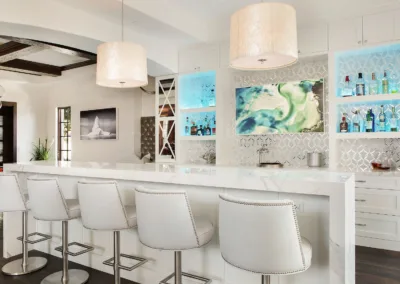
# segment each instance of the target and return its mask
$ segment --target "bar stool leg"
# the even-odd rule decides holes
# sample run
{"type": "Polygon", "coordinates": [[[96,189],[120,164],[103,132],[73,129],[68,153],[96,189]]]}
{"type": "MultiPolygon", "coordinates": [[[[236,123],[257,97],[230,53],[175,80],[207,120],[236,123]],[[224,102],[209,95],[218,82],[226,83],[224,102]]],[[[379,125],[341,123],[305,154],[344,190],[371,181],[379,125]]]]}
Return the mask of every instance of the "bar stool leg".
{"type": "Polygon", "coordinates": [[[24,211],[22,215],[22,258],[14,261],[10,262],[3,266],[2,271],[4,274],[14,276],[25,275],[39,270],[43,268],[47,263],[47,259],[42,257],[28,257],[28,212],[24,211]]]}
{"type": "Polygon", "coordinates": [[[114,270],[115,284],[120,284],[120,266],[119,268],[120,262],[120,232],[118,231],[114,231],[114,270]]]}
{"type": "Polygon", "coordinates": [[[270,276],[268,275],[262,275],[262,284],[270,284],[270,276]]]}
{"type": "Polygon", "coordinates": [[[67,283],[69,282],[68,267],[68,223],[67,221],[63,221],[62,224],[62,237],[63,235],[62,242],[62,254],[63,266],[62,283],[67,283]]]}
{"type": "Polygon", "coordinates": [[[68,270],[68,255],[69,257],[68,248],[68,221],[62,221],[62,252],[63,270],[52,274],[48,276],[42,280],[41,284],[82,284],[87,282],[89,278],[89,274],[84,270],[74,269],[68,270]]]}
{"type": "Polygon", "coordinates": [[[175,251],[175,275],[174,280],[175,278],[175,284],[182,284],[182,252],[180,251],[175,251]]]}

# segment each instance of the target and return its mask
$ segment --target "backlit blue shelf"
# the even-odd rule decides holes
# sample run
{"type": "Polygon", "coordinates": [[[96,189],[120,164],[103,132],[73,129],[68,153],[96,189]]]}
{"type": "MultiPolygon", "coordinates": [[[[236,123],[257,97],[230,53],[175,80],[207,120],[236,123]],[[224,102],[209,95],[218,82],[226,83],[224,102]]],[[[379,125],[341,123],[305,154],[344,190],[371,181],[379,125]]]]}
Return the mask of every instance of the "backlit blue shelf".
{"type": "Polygon", "coordinates": [[[211,71],[209,72],[205,72],[189,74],[180,76],[179,85],[179,101],[180,109],[187,109],[200,108],[215,107],[216,103],[216,71],[211,71]]]}

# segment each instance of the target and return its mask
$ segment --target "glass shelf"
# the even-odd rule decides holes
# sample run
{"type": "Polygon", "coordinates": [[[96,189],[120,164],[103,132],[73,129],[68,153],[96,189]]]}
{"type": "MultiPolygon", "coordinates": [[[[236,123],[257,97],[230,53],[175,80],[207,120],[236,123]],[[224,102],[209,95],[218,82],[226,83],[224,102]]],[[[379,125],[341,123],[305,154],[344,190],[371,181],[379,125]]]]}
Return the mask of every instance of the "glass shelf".
{"type": "MultiPolygon", "coordinates": [[[[360,113],[361,121],[361,132],[355,132],[355,134],[363,133],[367,135],[378,133],[397,133],[390,131],[390,120],[392,117],[392,107],[395,107],[395,110],[397,118],[397,128],[400,129],[400,100],[392,100],[388,101],[378,101],[354,103],[344,104],[338,104],[337,109],[336,132],[339,134],[353,134],[352,123],[356,110],[360,113]],[[375,116],[375,132],[371,133],[365,132],[366,118],[367,113],[369,109],[372,109],[373,113],[375,116]],[[378,132],[379,128],[379,115],[381,111],[381,105],[385,106],[384,107],[384,112],[386,117],[385,130],[387,131],[378,132]],[[342,117],[345,112],[347,120],[349,124],[349,133],[340,133],[340,124],[342,117]]],[[[380,135],[374,135],[377,137],[380,135]]],[[[382,135],[385,136],[386,134],[382,135]]]]}
{"type": "Polygon", "coordinates": [[[205,136],[203,137],[212,136],[216,136],[216,114],[215,110],[210,112],[181,112],[181,128],[180,135],[183,137],[190,137],[205,136]]]}
{"type": "Polygon", "coordinates": [[[358,73],[362,73],[365,84],[366,94],[369,94],[369,84],[372,79],[372,73],[375,73],[379,88],[378,89],[378,93],[387,93],[382,90],[382,85],[381,81],[384,71],[387,71],[387,75],[389,82],[389,94],[400,94],[400,65],[398,64],[400,61],[400,44],[393,44],[389,45],[374,47],[369,47],[361,49],[339,52],[335,54],[336,77],[335,79],[337,87],[335,97],[342,97],[342,90],[344,87],[345,76],[349,76],[351,81],[351,88],[355,91],[355,84],[358,77],[358,73]]]}
{"type": "Polygon", "coordinates": [[[216,71],[209,71],[209,72],[205,72],[183,75],[180,76],[179,85],[179,102],[181,110],[186,109],[201,108],[216,107],[216,71]]]}

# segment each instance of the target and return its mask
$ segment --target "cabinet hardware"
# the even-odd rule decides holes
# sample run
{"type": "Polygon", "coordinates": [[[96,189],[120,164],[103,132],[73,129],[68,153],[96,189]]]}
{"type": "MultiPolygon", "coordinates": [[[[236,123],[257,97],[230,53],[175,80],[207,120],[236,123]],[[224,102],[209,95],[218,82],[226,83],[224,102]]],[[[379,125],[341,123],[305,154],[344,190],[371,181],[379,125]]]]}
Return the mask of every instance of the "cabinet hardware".
{"type": "Polygon", "coordinates": [[[358,41],[359,46],[361,43],[362,45],[362,41],[358,41]]]}
{"type": "Polygon", "coordinates": [[[364,40],[364,43],[368,43],[368,40],[364,40]]]}
{"type": "Polygon", "coordinates": [[[364,199],[355,199],[356,202],[366,202],[366,200],[364,199]]]}
{"type": "Polygon", "coordinates": [[[359,227],[365,227],[368,225],[364,224],[356,223],[355,225],[359,227]]]}
{"type": "Polygon", "coordinates": [[[362,183],[366,183],[366,181],[364,180],[357,180],[354,182],[362,183]]]}
{"type": "Polygon", "coordinates": [[[298,51],[299,55],[301,52],[299,49],[298,51]]]}

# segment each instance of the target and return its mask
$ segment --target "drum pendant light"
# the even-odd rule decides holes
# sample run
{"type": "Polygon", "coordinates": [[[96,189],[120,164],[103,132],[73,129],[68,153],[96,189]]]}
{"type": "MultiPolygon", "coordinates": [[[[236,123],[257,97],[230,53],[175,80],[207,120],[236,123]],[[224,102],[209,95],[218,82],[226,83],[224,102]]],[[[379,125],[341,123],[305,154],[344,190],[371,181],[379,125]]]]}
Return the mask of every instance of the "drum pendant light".
{"type": "Polygon", "coordinates": [[[230,43],[230,66],[235,69],[244,70],[264,70],[280,68],[294,64],[298,59],[296,12],[292,6],[282,3],[258,3],[243,8],[232,15],[231,20],[230,43]]]}
{"type": "Polygon", "coordinates": [[[124,1],[122,0],[122,15],[121,19],[122,25],[122,41],[116,42],[107,42],[98,46],[97,51],[97,63],[96,84],[104,87],[125,88],[132,88],[145,86],[148,84],[147,63],[147,59],[146,50],[140,45],[133,43],[124,41],[124,1]]]}

